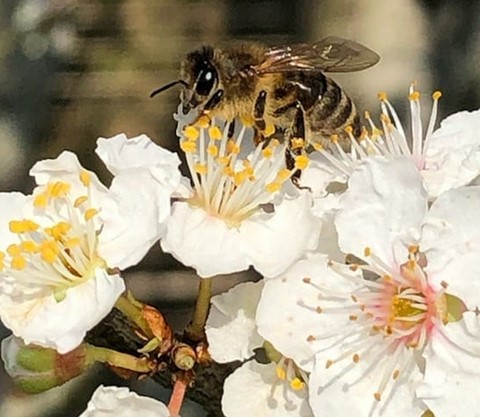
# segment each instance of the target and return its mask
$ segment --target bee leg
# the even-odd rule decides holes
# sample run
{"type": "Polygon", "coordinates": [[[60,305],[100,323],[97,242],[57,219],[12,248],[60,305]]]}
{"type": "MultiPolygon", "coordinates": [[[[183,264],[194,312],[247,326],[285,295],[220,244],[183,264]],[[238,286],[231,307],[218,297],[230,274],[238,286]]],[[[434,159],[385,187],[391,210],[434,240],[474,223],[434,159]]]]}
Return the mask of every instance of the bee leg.
{"type": "Polygon", "coordinates": [[[192,124],[193,126],[198,125],[202,126],[203,125],[211,125],[211,119],[209,115],[210,111],[216,107],[222,99],[224,94],[224,90],[220,89],[220,90],[216,91],[212,97],[208,100],[199,115],[192,124]]]}
{"type": "Polygon", "coordinates": [[[265,112],[267,92],[265,90],[261,90],[254,103],[253,113],[255,133],[254,137],[254,141],[256,145],[265,141],[265,139],[273,135],[276,130],[274,125],[267,125],[267,124],[264,118],[265,112]]]}
{"type": "MultiPolygon", "coordinates": [[[[305,149],[305,117],[303,108],[301,104],[297,103],[295,107],[296,109],[292,126],[290,130],[286,152],[286,167],[291,170],[295,169],[295,158],[300,155],[302,155],[305,149]]],[[[301,169],[296,169],[291,178],[292,183],[299,189],[309,189],[309,187],[303,187],[300,185],[301,169]]]]}
{"type": "Polygon", "coordinates": [[[227,138],[229,139],[233,138],[235,130],[235,119],[233,119],[230,123],[228,129],[227,138]]]}

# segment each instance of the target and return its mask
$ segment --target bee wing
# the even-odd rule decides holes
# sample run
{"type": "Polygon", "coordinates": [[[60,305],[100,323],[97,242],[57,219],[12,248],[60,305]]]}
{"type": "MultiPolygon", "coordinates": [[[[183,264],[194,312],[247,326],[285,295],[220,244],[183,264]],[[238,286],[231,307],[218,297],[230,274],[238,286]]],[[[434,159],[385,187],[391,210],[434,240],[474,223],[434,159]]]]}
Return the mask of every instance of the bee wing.
{"type": "Polygon", "coordinates": [[[260,64],[251,68],[259,76],[266,74],[287,72],[294,71],[313,71],[336,72],[350,72],[359,71],[370,67],[376,64],[379,60],[380,56],[368,48],[355,42],[338,37],[330,36],[312,44],[302,44],[269,48],[265,54],[265,60],[260,64]]]}

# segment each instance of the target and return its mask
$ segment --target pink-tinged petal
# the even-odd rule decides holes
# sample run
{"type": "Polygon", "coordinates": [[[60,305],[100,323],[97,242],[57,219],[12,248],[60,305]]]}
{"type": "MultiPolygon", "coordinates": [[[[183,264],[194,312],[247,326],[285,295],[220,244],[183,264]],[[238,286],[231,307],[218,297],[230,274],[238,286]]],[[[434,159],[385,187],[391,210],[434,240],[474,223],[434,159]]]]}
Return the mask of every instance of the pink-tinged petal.
{"type": "Polygon", "coordinates": [[[422,402],[416,399],[414,389],[421,376],[419,370],[414,367],[407,377],[401,377],[397,380],[394,390],[385,393],[378,402],[371,393],[379,386],[381,375],[375,372],[369,372],[370,361],[364,362],[335,365],[326,370],[323,358],[317,358],[317,362],[310,376],[309,385],[309,399],[311,407],[316,417],[331,416],[386,417],[400,416],[405,417],[420,417],[427,408],[422,402]]]}
{"type": "Polygon", "coordinates": [[[0,306],[0,316],[4,325],[12,331],[14,335],[23,339],[27,345],[31,343],[55,349],[62,354],[66,353],[72,350],[82,342],[86,332],[97,324],[110,312],[119,296],[125,289],[124,280],[118,275],[108,275],[104,269],[97,269],[94,277],[76,286],[67,289],[64,297],[61,301],[57,301],[52,292],[41,290],[34,292],[34,288],[28,287],[23,293],[17,282],[10,291],[7,283],[1,283],[0,306]]]}
{"type": "Polygon", "coordinates": [[[240,231],[242,242],[242,249],[250,260],[253,267],[265,277],[274,277],[280,274],[288,268],[296,261],[304,257],[307,252],[316,249],[320,237],[321,223],[318,218],[314,216],[311,210],[312,204],[311,196],[307,193],[301,193],[297,198],[289,199],[285,198],[280,204],[276,205],[274,214],[270,216],[259,214],[245,220],[240,227],[240,231]]]}
{"type": "Polygon", "coordinates": [[[468,184],[480,174],[480,109],[472,112],[463,111],[452,115],[443,120],[440,128],[433,133],[426,145],[425,167],[422,171],[430,197],[436,197],[448,190],[468,184]]]}
{"type": "Polygon", "coordinates": [[[254,354],[254,349],[261,347],[264,341],[262,337],[258,334],[255,319],[255,315],[261,292],[264,283],[260,281],[256,283],[249,282],[240,284],[231,289],[227,292],[213,297],[211,301],[211,307],[208,319],[206,325],[206,333],[209,345],[209,353],[216,362],[223,363],[251,358],[254,354]]]}
{"type": "Polygon", "coordinates": [[[463,320],[449,324],[442,329],[442,334],[437,334],[423,353],[425,360],[425,376],[423,382],[417,389],[417,396],[426,403],[436,417],[461,417],[465,416],[480,417],[480,399],[478,393],[478,382],[480,375],[480,319],[474,312],[466,312],[463,320]]]}
{"type": "Polygon", "coordinates": [[[411,160],[405,157],[386,159],[375,157],[361,162],[350,178],[348,188],[341,200],[341,207],[336,216],[335,223],[338,231],[340,248],[346,253],[352,253],[359,257],[363,256],[365,248],[369,247],[379,258],[392,267],[397,266],[406,260],[408,246],[417,243],[421,225],[427,209],[427,194],[421,176],[411,160]]]}
{"type": "Polygon", "coordinates": [[[125,387],[108,387],[100,386],[94,393],[88,405],[86,410],[82,413],[80,417],[170,417],[170,413],[166,405],[152,398],[141,396],[131,391],[125,387]]]}
{"type": "Polygon", "coordinates": [[[183,264],[194,268],[200,277],[204,278],[222,274],[232,273],[248,269],[249,261],[246,255],[241,250],[240,231],[235,228],[229,228],[222,219],[211,216],[202,209],[194,208],[183,202],[174,203],[172,216],[167,223],[166,235],[161,242],[162,249],[166,252],[170,253],[183,264]]]}
{"type": "Polygon", "coordinates": [[[348,314],[321,314],[316,307],[329,308],[329,301],[320,302],[318,297],[319,293],[313,285],[329,289],[339,293],[350,294],[359,286],[354,281],[344,277],[360,276],[360,271],[354,272],[345,267],[337,266],[343,274],[341,275],[328,266],[328,261],[325,255],[311,255],[308,259],[299,261],[278,278],[269,280],[265,284],[257,311],[257,319],[258,331],[263,337],[274,345],[277,350],[285,356],[294,360],[296,364],[306,371],[311,371],[314,356],[318,349],[322,346],[321,342],[308,341],[310,336],[326,333],[330,333],[333,328],[342,328],[350,322],[348,314]]]}
{"type": "Polygon", "coordinates": [[[440,289],[446,282],[447,286],[447,292],[460,298],[470,309],[480,305],[480,282],[478,278],[480,274],[480,224],[478,217],[480,202],[480,186],[471,186],[449,191],[443,194],[435,201],[426,217],[422,230],[422,237],[420,243],[420,249],[425,252],[428,263],[426,269],[429,281],[435,288],[440,289]]]}
{"type": "Polygon", "coordinates": [[[306,390],[294,391],[284,386],[281,381],[277,378],[275,370],[276,366],[272,363],[264,365],[250,360],[231,374],[225,381],[222,403],[222,410],[226,417],[245,417],[249,416],[268,417],[314,417],[306,399],[306,390]],[[276,389],[272,386],[276,384],[276,389]]]}

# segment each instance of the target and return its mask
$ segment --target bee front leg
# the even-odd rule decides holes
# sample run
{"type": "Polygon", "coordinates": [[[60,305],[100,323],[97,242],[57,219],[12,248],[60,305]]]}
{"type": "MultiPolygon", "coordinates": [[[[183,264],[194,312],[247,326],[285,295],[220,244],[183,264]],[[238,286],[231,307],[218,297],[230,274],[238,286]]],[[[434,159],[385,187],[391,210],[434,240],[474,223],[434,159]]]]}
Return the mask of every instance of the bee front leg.
{"type": "Polygon", "coordinates": [[[210,126],[211,122],[210,112],[220,103],[222,99],[224,94],[224,90],[220,89],[213,94],[211,98],[207,101],[202,110],[198,116],[192,124],[193,126],[206,127],[210,126]]]}

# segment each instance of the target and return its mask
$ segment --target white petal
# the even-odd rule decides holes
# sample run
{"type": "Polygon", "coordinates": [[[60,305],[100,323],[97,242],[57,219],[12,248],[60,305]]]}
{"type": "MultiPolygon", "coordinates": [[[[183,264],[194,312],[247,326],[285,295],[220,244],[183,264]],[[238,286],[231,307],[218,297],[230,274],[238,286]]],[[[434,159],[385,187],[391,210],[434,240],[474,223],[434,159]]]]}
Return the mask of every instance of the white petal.
{"type": "Polygon", "coordinates": [[[53,348],[63,354],[72,350],[82,342],[86,332],[100,322],[111,310],[119,296],[125,289],[124,280],[118,275],[108,275],[104,269],[97,269],[95,277],[67,290],[65,298],[58,303],[52,293],[32,294],[25,293],[25,297],[12,297],[4,293],[0,295],[0,316],[3,322],[17,337],[21,337],[26,344],[33,343],[45,347],[53,348]]]}
{"type": "Polygon", "coordinates": [[[331,165],[329,165],[321,154],[315,153],[320,160],[311,159],[306,169],[302,171],[301,180],[301,186],[309,188],[313,194],[314,198],[323,197],[327,194],[327,186],[334,181],[346,180],[345,178],[339,177],[337,170],[333,169],[331,165]]]}
{"type": "Polygon", "coordinates": [[[98,138],[96,152],[109,169],[114,175],[118,175],[126,170],[141,168],[146,168],[150,169],[155,178],[163,185],[168,185],[174,189],[179,186],[180,174],[178,167],[180,164],[180,160],[177,154],[169,151],[157,145],[147,135],[141,135],[133,138],[129,138],[124,134],[120,134],[110,138],[98,138]]]}
{"type": "MultiPolygon", "coordinates": [[[[327,258],[323,255],[312,255],[308,259],[297,262],[279,278],[268,280],[265,284],[257,311],[257,323],[259,333],[267,340],[272,343],[277,350],[285,356],[294,360],[298,366],[307,371],[311,370],[315,353],[319,347],[319,343],[306,341],[309,336],[330,332],[332,328],[340,328],[346,325],[349,321],[348,313],[343,314],[319,314],[314,310],[319,304],[319,292],[309,284],[304,282],[304,278],[310,278],[314,284],[319,285],[330,290],[350,294],[357,287],[353,280],[347,279],[336,273],[327,266],[327,258]]],[[[346,267],[341,270],[348,276],[359,276],[360,272],[353,272],[346,267]]],[[[328,302],[322,302],[322,307],[328,306],[328,302]]]]}
{"type": "Polygon", "coordinates": [[[167,223],[167,232],[161,243],[162,249],[166,252],[170,253],[184,265],[193,267],[201,278],[241,271],[249,268],[249,262],[246,255],[240,250],[240,230],[227,227],[223,220],[210,216],[202,209],[194,208],[183,202],[174,203],[172,216],[167,223]]]}
{"type": "Polygon", "coordinates": [[[373,393],[378,385],[378,375],[373,373],[367,374],[368,364],[361,361],[357,364],[350,363],[348,372],[344,374],[345,366],[333,366],[326,371],[324,361],[320,360],[315,366],[309,380],[310,396],[310,404],[316,417],[330,416],[387,417],[399,416],[406,417],[420,417],[427,407],[415,398],[414,388],[421,375],[417,368],[405,379],[400,378],[396,383],[394,389],[390,395],[384,395],[379,403],[374,399],[373,393]]]}
{"type": "Polygon", "coordinates": [[[463,111],[450,116],[443,121],[440,128],[436,131],[428,141],[426,147],[425,170],[421,172],[424,176],[430,197],[436,197],[446,191],[469,183],[480,174],[480,110],[472,112],[463,111]]]}
{"type": "Polygon", "coordinates": [[[20,192],[6,192],[4,193],[0,193],[0,234],[1,250],[3,250],[11,244],[18,244],[18,235],[10,232],[9,223],[12,220],[22,220],[24,217],[24,208],[28,198],[20,192]]]}
{"type": "Polygon", "coordinates": [[[122,270],[139,262],[158,239],[162,237],[166,228],[165,223],[170,214],[170,204],[171,190],[160,186],[147,170],[132,170],[128,172],[123,172],[113,179],[110,189],[110,208],[105,202],[99,217],[103,225],[102,230],[99,236],[99,253],[106,260],[109,267],[118,267],[122,270]]]}
{"type": "Polygon", "coordinates": [[[412,161],[408,158],[399,157],[386,160],[382,158],[371,158],[361,162],[350,178],[348,188],[341,200],[341,208],[336,217],[335,223],[338,231],[340,248],[347,253],[352,253],[359,257],[363,256],[365,247],[368,247],[387,264],[393,267],[406,261],[408,245],[417,244],[421,224],[427,209],[427,196],[420,176],[412,161]]]}
{"type": "MultiPolygon", "coordinates": [[[[86,171],[80,164],[76,155],[68,151],[63,151],[57,158],[44,160],[38,162],[30,169],[30,175],[34,177],[37,185],[44,185],[50,182],[58,181],[67,182],[72,185],[71,192],[75,197],[85,194],[85,188],[80,182],[79,175],[81,171],[86,171]]],[[[89,171],[91,183],[91,194],[92,198],[95,203],[101,198],[101,195],[107,193],[107,188],[100,182],[95,174],[89,171]]]]}
{"type": "Polygon", "coordinates": [[[94,393],[85,411],[80,417],[171,417],[166,405],[152,398],[140,396],[126,388],[100,386],[94,393]]]}
{"type": "Polygon", "coordinates": [[[464,313],[465,321],[450,323],[441,330],[444,336],[434,337],[424,352],[426,362],[425,377],[423,383],[417,388],[417,394],[429,407],[436,417],[469,416],[480,417],[480,400],[478,394],[478,383],[480,375],[479,339],[480,335],[480,322],[475,313],[464,313]]]}
{"type": "Polygon", "coordinates": [[[260,364],[254,361],[250,361],[244,364],[225,380],[224,391],[222,402],[222,410],[226,417],[245,417],[249,416],[268,417],[312,417],[313,415],[306,400],[304,391],[296,392],[279,384],[276,389],[272,389],[272,385],[279,382],[275,373],[275,364],[272,363],[265,365],[260,364]]]}
{"type": "Polygon", "coordinates": [[[317,247],[320,235],[321,223],[313,214],[311,210],[312,202],[311,196],[304,191],[295,199],[285,199],[279,204],[275,206],[275,212],[272,216],[255,215],[243,222],[240,228],[243,250],[247,255],[253,267],[265,277],[273,277],[279,275],[309,251],[313,250],[317,247]]]}
{"type": "Polygon", "coordinates": [[[480,262],[480,223],[478,219],[480,203],[480,186],[471,186],[449,191],[443,194],[435,201],[426,217],[422,232],[422,237],[420,243],[421,250],[425,252],[428,262],[426,269],[431,284],[440,289],[444,282],[448,284],[447,292],[460,298],[471,308],[480,306],[480,262]]]}
{"type": "Polygon", "coordinates": [[[256,328],[255,315],[260,296],[261,291],[263,287],[263,281],[255,283],[249,282],[240,284],[231,289],[227,292],[213,297],[211,301],[211,307],[208,319],[206,325],[206,333],[209,345],[209,353],[216,362],[223,363],[239,360],[244,360],[254,356],[254,349],[261,347],[264,341],[258,334],[256,328]]]}

